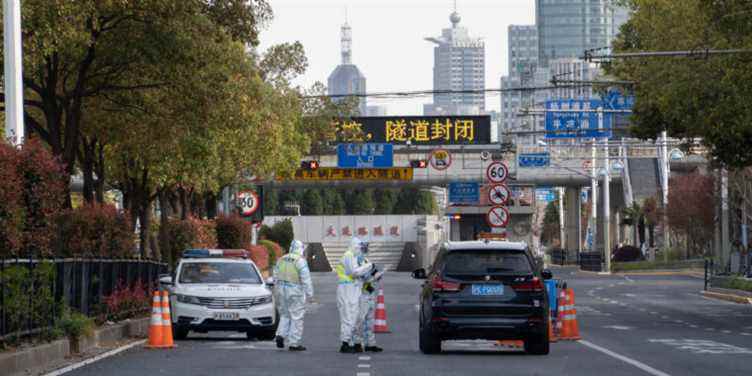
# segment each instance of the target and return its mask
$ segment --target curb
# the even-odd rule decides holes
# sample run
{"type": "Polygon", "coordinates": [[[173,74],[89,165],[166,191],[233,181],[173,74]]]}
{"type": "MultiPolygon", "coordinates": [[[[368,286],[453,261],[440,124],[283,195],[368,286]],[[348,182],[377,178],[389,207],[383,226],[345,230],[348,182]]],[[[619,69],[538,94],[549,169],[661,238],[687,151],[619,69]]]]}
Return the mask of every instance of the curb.
{"type": "Polygon", "coordinates": [[[711,298],[727,301],[739,304],[752,304],[752,298],[750,298],[738,295],[718,293],[719,292],[705,291],[700,291],[700,294],[706,297],[711,298]]]}
{"type": "Polygon", "coordinates": [[[74,354],[72,350],[77,347],[83,355],[94,349],[108,347],[126,338],[144,338],[148,330],[149,317],[131,320],[113,325],[106,326],[96,329],[94,334],[90,337],[80,339],[75,343],[68,339],[63,339],[13,352],[0,354],[0,369],[3,375],[26,375],[38,373],[63,362],[74,354]]]}
{"type": "Polygon", "coordinates": [[[702,271],[684,270],[669,270],[666,269],[662,270],[646,270],[642,271],[638,270],[632,271],[624,271],[614,272],[614,274],[619,275],[649,276],[683,276],[695,278],[700,279],[704,279],[704,275],[702,271]]]}

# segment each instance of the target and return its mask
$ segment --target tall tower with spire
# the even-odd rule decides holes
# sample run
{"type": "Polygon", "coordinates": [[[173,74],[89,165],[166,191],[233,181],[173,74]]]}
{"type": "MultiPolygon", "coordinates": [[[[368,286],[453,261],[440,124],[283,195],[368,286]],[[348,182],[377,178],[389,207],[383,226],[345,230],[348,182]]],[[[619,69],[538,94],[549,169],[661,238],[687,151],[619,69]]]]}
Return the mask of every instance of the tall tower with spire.
{"type": "MultiPolygon", "coordinates": [[[[337,66],[328,78],[328,95],[362,94],[366,94],[366,78],[360,71],[357,66],[352,63],[352,29],[346,19],[344,24],[341,28],[341,64],[337,66]]],[[[364,96],[359,99],[358,109],[361,115],[365,116],[367,112],[366,99],[364,96]]]]}
{"type": "Polygon", "coordinates": [[[457,10],[457,5],[455,0],[454,9],[449,18],[452,27],[443,29],[441,36],[424,38],[435,45],[434,50],[433,87],[434,91],[473,91],[461,93],[444,93],[434,94],[433,104],[425,105],[424,110],[425,115],[475,115],[485,113],[485,95],[483,91],[485,87],[485,52],[483,39],[470,37],[467,29],[460,26],[461,17],[457,10]]]}

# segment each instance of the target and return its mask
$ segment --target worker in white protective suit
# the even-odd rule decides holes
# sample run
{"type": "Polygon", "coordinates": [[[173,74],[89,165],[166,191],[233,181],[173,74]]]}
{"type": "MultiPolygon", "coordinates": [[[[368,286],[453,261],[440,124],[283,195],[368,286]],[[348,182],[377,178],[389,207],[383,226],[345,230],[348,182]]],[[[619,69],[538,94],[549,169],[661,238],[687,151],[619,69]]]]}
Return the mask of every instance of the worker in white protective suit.
{"type": "Polygon", "coordinates": [[[289,252],[279,259],[274,268],[273,275],[275,282],[276,303],[279,314],[279,323],[275,339],[278,348],[284,348],[286,340],[288,342],[290,351],[303,351],[307,349],[301,345],[303,332],[306,298],[310,301],[313,297],[313,286],[308,266],[304,254],[304,246],[301,241],[295,240],[291,244],[289,252]]]}
{"type": "Polygon", "coordinates": [[[359,303],[361,292],[363,285],[363,277],[374,270],[373,264],[369,263],[365,260],[360,258],[363,248],[367,246],[363,241],[356,237],[353,237],[349,246],[335,269],[338,277],[337,299],[337,303],[340,319],[340,337],[342,344],[340,348],[340,352],[345,353],[355,353],[354,340],[354,333],[359,310],[359,303]]]}
{"type": "MultiPolygon", "coordinates": [[[[366,274],[363,278],[363,286],[359,302],[359,311],[354,338],[355,344],[355,352],[381,352],[384,350],[376,345],[376,338],[374,330],[374,319],[377,302],[378,293],[383,273],[377,266],[371,272],[366,274]]],[[[367,258],[368,248],[366,246],[360,258],[362,263],[370,263],[367,258]]]]}

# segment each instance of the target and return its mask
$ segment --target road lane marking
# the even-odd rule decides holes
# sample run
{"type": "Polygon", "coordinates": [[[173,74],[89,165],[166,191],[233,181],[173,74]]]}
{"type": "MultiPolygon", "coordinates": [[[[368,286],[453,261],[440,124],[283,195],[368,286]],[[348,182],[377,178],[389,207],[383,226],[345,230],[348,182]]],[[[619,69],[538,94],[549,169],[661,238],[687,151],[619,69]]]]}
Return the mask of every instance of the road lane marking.
{"type": "Polygon", "coordinates": [[[746,336],[752,336],[752,333],[748,333],[744,332],[746,333],[741,333],[741,335],[746,336]]]}
{"type": "Polygon", "coordinates": [[[103,359],[117,354],[130,349],[137,346],[145,344],[148,340],[140,340],[129,344],[104,353],[78,363],[68,366],[46,374],[43,376],[57,376],[62,375],[69,372],[93,363],[103,359]]]}
{"type": "Polygon", "coordinates": [[[699,327],[699,326],[692,324],[694,325],[690,325],[691,328],[695,328],[695,329],[699,327]]]}
{"type": "Polygon", "coordinates": [[[358,368],[369,368],[372,366],[369,364],[358,364],[358,368]]]}
{"type": "Polygon", "coordinates": [[[357,371],[356,376],[370,376],[370,372],[358,372],[357,371]]]}
{"type": "Polygon", "coordinates": [[[656,376],[671,376],[664,372],[660,371],[634,359],[624,356],[602,347],[587,341],[583,340],[576,341],[585,346],[617,359],[634,366],[646,372],[651,375],[656,376]]]}
{"type": "Polygon", "coordinates": [[[652,343],[660,343],[677,349],[678,350],[688,351],[697,354],[752,354],[752,350],[724,343],[717,342],[710,340],[686,339],[649,339],[648,341],[652,343]]]}
{"type": "Polygon", "coordinates": [[[730,334],[733,333],[729,330],[723,330],[722,332],[726,334],[730,334]]]}
{"type": "Polygon", "coordinates": [[[370,361],[371,359],[371,357],[369,356],[361,356],[360,355],[359,360],[364,361],[370,361]]]}
{"type": "Polygon", "coordinates": [[[632,328],[633,327],[625,326],[616,325],[612,325],[610,326],[604,326],[603,328],[618,330],[631,330],[632,328]]]}

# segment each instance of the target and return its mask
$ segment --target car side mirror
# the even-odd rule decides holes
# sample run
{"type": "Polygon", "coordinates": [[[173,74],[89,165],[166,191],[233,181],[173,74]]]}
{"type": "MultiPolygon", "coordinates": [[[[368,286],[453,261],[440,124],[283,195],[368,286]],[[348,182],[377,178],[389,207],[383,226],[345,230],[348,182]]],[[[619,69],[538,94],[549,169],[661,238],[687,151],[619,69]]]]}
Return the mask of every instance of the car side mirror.
{"type": "Polygon", "coordinates": [[[265,284],[270,287],[273,287],[275,285],[273,277],[269,277],[265,280],[265,284]]]}
{"type": "Polygon", "coordinates": [[[544,280],[548,280],[553,279],[553,275],[550,269],[544,269],[542,272],[542,276],[544,280]]]}
{"type": "Polygon", "coordinates": [[[159,279],[160,284],[167,285],[173,285],[174,283],[172,277],[169,275],[161,275],[159,279]]]}
{"type": "Polygon", "coordinates": [[[415,279],[426,279],[427,277],[425,269],[421,268],[412,272],[412,277],[415,279]]]}

